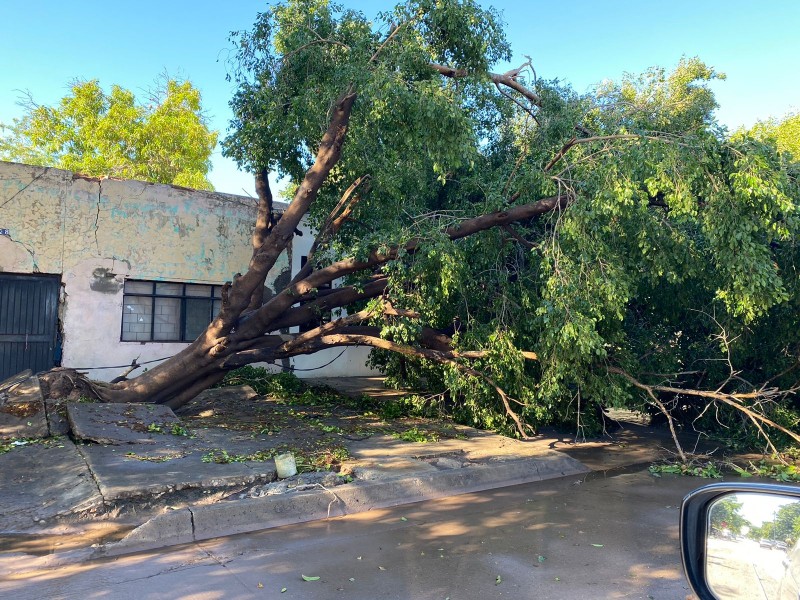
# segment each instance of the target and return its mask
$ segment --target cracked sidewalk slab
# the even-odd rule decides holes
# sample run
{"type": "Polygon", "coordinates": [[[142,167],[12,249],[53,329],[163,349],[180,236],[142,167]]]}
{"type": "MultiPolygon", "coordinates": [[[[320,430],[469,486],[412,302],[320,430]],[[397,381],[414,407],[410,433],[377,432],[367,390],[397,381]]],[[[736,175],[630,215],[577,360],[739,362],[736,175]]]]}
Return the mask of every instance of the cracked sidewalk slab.
{"type": "Polygon", "coordinates": [[[184,444],[164,445],[156,448],[149,445],[110,446],[94,445],[81,446],[79,450],[97,481],[102,496],[108,503],[156,495],[194,488],[219,488],[232,487],[274,480],[277,475],[273,461],[218,464],[204,460],[203,450],[190,442],[184,444]]]}
{"type": "Polygon", "coordinates": [[[42,445],[34,444],[18,448],[14,451],[0,455],[0,472],[4,474],[0,479],[0,514],[2,518],[2,533],[22,532],[29,531],[39,522],[86,511],[102,506],[103,499],[86,463],[75,445],[70,440],[59,440],[57,444],[42,445]]]}
{"type": "Polygon", "coordinates": [[[153,434],[153,444],[104,445],[91,443],[79,446],[79,450],[96,480],[105,501],[110,503],[147,498],[183,490],[232,488],[273,481],[277,478],[274,460],[217,463],[208,456],[210,451],[235,455],[248,455],[266,449],[263,439],[228,431],[208,429],[195,431],[193,436],[181,436],[166,434],[153,434]]]}
{"type": "Polygon", "coordinates": [[[66,407],[68,420],[72,433],[76,438],[104,444],[120,445],[127,444],[155,444],[164,438],[161,430],[176,426],[180,426],[181,422],[169,407],[155,404],[134,404],[122,403],[118,404],[90,403],[68,403],[66,407]]]}

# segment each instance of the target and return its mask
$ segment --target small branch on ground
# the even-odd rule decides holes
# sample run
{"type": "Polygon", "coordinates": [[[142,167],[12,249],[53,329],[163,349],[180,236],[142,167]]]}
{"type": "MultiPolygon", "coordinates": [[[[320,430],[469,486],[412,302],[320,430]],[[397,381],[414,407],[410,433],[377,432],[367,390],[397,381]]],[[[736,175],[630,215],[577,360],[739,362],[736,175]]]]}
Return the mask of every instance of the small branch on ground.
{"type": "Polygon", "coordinates": [[[800,444],[800,435],[777,423],[761,412],[745,405],[744,401],[764,401],[793,391],[783,391],[776,388],[761,389],[745,393],[727,393],[720,391],[714,391],[676,388],[671,386],[649,385],[638,380],[621,368],[613,367],[606,367],[609,373],[622,376],[634,386],[646,392],[652,403],[667,415],[676,445],[683,456],[673,425],[673,421],[667,409],[655,396],[656,392],[697,397],[706,399],[710,402],[719,402],[733,408],[746,416],[756,427],[774,453],[779,454],[764,426],[768,426],[786,435],[800,444]]]}

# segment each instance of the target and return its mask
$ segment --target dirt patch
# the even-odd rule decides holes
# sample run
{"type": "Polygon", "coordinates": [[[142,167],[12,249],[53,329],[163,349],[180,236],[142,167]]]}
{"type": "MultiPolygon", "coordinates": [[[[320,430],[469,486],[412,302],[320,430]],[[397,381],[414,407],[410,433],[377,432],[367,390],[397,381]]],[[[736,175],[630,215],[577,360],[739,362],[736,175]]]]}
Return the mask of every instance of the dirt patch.
{"type": "MultiPolygon", "coordinates": [[[[265,451],[260,458],[267,458],[284,451],[292,451],[297,455],[299,468],[306,471],[338,469],[348,457],[347,442],[364,440],[374,435],[389,435],[406,442],[434,442],[445,439],[463,437],[453,425],[443,421],[403,416],[385,418],[380,412],[380,402],[354,399],[324,387],[308,387],[297,393],[284,395],[245,395],[230,393],[230,388],[218,388],[209,390],[175,411],[187,430],[218,429],[235,432],[264,442],[265,451]]],[[[212,452],[207,456],[215,462],[242,462],[253,459],[253,455],[212,452]]]]}

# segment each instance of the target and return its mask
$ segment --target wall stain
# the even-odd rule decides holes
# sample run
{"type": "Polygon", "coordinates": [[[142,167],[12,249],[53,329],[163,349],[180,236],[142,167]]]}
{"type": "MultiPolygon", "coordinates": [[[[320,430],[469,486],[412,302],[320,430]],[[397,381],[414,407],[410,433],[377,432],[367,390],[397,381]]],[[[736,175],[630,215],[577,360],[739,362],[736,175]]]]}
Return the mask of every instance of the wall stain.
{"type": "Polygon", "coordinates": [[[101,293],[110,294],[116,294],[121,290],[123,283],[117,280],[115,275],[110,269],[99,267],[93,270],[92,277],[90,284],[90,289],[101,293]]]}
{"type": "Polygon", "coordinates": [[[229,236],[229,229],[226,217],[223,215],[219,216],[217,229],[218,237],[223,240],[227,240],[229,236]]]}
{"type": "Polygon", "coordinates": [[[188,236],[188,231],[186,226],[180,218],[176,216],[172,219],[174,231],[179,234],[179,238],[184,238],[188,236]]]}

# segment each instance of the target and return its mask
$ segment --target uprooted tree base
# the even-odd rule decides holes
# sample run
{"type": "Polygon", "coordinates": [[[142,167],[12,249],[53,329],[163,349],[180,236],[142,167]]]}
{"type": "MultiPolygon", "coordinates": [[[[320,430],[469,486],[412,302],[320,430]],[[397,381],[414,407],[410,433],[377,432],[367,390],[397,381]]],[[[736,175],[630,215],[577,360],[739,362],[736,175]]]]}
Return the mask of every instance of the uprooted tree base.
{"type": "Polygon", "coordinates": [[[56,368],[38,375],[39,383],[42,394],[45,399],[75,401],[86,399],[96,400],[100,399],[96,386],[96,382],[91,381],[83,374],[73,369],[65,368],[56,368]]]}

